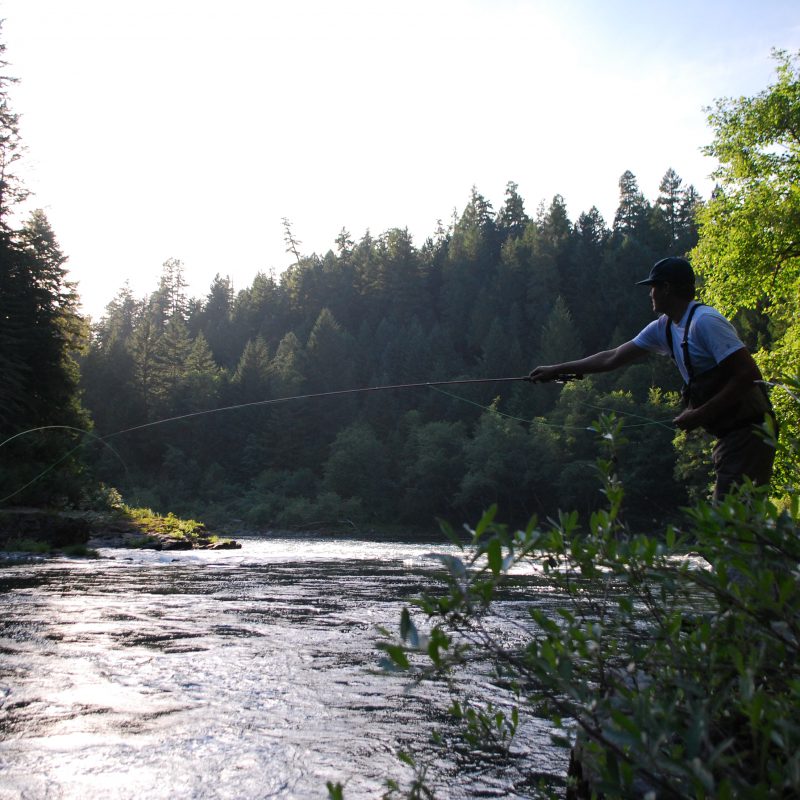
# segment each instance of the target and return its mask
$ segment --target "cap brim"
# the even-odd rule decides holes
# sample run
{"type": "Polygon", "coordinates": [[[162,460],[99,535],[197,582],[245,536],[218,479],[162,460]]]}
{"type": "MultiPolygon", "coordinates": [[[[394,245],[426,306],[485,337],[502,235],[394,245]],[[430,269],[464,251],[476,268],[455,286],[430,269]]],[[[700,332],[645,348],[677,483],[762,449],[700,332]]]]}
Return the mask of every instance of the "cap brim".
{"type": "Polygon", "coordinates": [[[651,285],[657,282],[657,281],[647,278],[649,279],[642,280],[635,283],[635,285],[651,285]]]}

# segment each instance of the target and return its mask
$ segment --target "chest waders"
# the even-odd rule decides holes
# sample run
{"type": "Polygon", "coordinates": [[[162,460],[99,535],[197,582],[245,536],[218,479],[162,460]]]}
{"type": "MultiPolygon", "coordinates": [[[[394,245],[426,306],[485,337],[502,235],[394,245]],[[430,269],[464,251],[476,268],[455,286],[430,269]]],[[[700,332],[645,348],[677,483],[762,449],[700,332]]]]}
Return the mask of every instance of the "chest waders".
{"type": "MultiPolygon", "coordinates": [[[[775,422],[774,411],[763,384],[755,384],[742,393],[735,406],[726,410],[724,414],[703,426],[710,433],[718,438],[738,429],[763,423],[765,415],[769,414],[775,422]]],[[[685,405],[690,408],[698,408],[719,392],[728,379],[727,371],[719,364],[699,375],[695,375],[689,352],[689,335],[692,321],[697,308],[706,304],[696,303],[691,308],[688,315],[681,344],[683,360],[689,380],[683,387],[682,396],[685,405]]],[[[671,358],[676,361],[673,347],[672,322],[668,317],[666,331],[666,337],[671,358]]]]}

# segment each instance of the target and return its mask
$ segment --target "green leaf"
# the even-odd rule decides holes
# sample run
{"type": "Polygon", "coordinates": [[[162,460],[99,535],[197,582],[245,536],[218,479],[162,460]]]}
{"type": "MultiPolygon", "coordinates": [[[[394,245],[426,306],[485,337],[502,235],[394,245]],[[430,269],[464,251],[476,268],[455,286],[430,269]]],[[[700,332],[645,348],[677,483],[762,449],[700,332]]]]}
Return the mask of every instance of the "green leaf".
{"type": "Polygon", "coordinates": [[[405,649],[399,645],[384,643],[380,643],[379,646],[388,656],[391,661],[391,664],[403,670],[409,669],[410,665],[405,649]]]}
{"type": "Polygon", "coordinates": [[[413,768],[416,763],[413,757],[407,752],[402,750],[397,752],[397,756],[400,761],[413,768]]]}
{"type": "Polygon", "coordinates": [[[492,523],[497,513],[497,505],[493,504],[483,515],[475,529],[474,538],[474,542],[477,542],[490,526],[492,523]]]}
{"type": "Polygon", "coordinates": [[[400,628],[400,634],[402,639],[409,642],[411,646],[415,648],[419,646],[419,637],[417,629],[411,618],[408,608],[404,607],[401,613],[400,628]]]}
{"type": "Polygon", "coordinates": [[[329,800],[343,800],[344,796],[343,790],[343,786],[340,782],[335,784],[329,781],[326,784],[329,800]]]}
{"type": "Polygon", "coordinates": [[[496,538],[489,542],[486,550],[489,567],[494,575],[498,575],[502,568],[503,559],[502,558],[502,546],[500,540],[496,538]]]}

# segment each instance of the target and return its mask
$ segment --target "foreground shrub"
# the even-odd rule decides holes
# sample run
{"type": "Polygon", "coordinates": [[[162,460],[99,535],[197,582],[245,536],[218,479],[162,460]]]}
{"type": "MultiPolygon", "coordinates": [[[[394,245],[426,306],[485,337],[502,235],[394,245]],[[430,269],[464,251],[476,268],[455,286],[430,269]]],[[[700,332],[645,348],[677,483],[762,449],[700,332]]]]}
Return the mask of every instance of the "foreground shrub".
{"type": "MultiPolygon", "coordinates": [[[[689,511],[684,531],[669,527],[660,538],[631,533],[620,516],[623,493],[615,472],[614,450],[620,439],[620,423],[608,416],[595,424],[609,453],[598,461],[608,507],[581,523],[577,514],[564,514],[542,526],[534,518],[525,530],[512,531],[495,521],[494,509],[484,516],[463,545],[461,558],[445,557],[445,592],[421,597],[402,613],[399,636],[388,636],[381,644],[388,667],[409,672],[418,679],[446,675],[454,695],[451,710],[474,746],[498,746],[514,735],[522,713],[545,714],[553,721],[553,737],[576,756],[571,788],[618,797],[733,798],[800,796],[800,535],[796,494],[780,507],[749,485],[716,506],[701,502],[689,511]],[[495,616],[497,596],[521,569],[539,573],[549,589],[564,598],[556,613],[545,613],[534,595],[528,607],[529,625],[519,640],[509,642],[495,616]],[[493,665],[495,694],[472,702],[460,691],[459,674],[485,657],[493,665]]],[[[541,786],[543,796],[554,795],[555,787],[541,786]]]]}

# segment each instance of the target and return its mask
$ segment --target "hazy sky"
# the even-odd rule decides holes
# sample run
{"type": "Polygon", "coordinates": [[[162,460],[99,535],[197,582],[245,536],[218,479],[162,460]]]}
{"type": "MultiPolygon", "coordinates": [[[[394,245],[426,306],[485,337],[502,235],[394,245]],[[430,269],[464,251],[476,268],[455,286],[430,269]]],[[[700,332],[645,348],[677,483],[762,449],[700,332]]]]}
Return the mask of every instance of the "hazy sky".
{"type": "Polygon", "coordinates": [[[344,226],[355,240],[394,227],[408,227],[418,245],[456,210],[462,212],[473,185],[499,209],[508,180],[516,181],[529,213],[561,193],[572,219],[595,204],[610,224],[617,206],[619,175],[630,168],[648,199],[655,200],[661,178],[669,166],[707,198],[714,164],[699,152],[711,139],[704,109],[719,97],[755,94],[774,80],[773,47],[800,51],[799,0],[648,2],[644,0],[287,0],[0,0],[10,72],[21,80],[11,94],[28,150],[26,180],[55,229],[87,312],[96,318],[128,279],[137,297],[156,289],[163,262],[174,257],[183,262],[191,296],[205,297],[215,273],[230,276],[237,290],[247,287],[258,271],[283,270],[292,260],[285,252],[281,219],[288,216],[305,253],[326,253],[344,226]]]}

